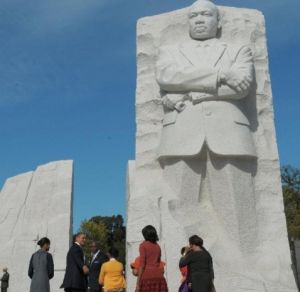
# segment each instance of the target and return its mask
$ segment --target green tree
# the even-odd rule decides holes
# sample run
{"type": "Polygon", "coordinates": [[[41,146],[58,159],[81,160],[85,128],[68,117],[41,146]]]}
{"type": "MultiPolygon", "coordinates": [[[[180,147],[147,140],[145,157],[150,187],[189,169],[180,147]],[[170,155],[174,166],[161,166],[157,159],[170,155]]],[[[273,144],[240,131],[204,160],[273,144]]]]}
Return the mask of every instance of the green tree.
{"type": "Polygon", "coordinates": [[[79,231],[84,233],[87,235],[87,239],[86,244],[84,248],[85,256],[86,254],[87,259],[90,259],[90,248],[91,244],[93,241],[97,242],[100,246],[102,250],[106,252],[108,248],[108,233],[105,224],[101,223],[102,222],[97,223],[90,220],[85,220],[81,222],[80,229],[79,231]]]}
{"type": "Polygon", "coordinates": [[[92,241],[96,241],[100,243],[102,250],[107,251],[108,247],[113,246],[119,250],[119,259],[125,264],[126,229],[124,225],[124,218],[120,215],[114,215],[112,216],[95,216],[89,219],[90,220],[85,220],[81,223],[80,230],[81,231],[87,234],[87,238],[88,238],[85,250],[86,257],[89,258],[90,254],[89,249],[90,244],[92,241]]]}
{"type": "Polygon", "coordinates": [[[288,165],[281,168],[281,174],[283,194],[284,204],[288,230],[289,239],[300,239],[300,169],[288,165]]]}
{"type": "Polygon", "coordinates": [[[122,215],[117,214],[119,215],[107,216],[95,216],[90,219],[90,221],[92,221],[96,223],[101,223],[105,225],[107,229],[108,237],[108,244],[109,246],[113,246],[119,250],[119,258],[124,264],[125,262],[126,238],[126,229],[124,225],[124,220],[122,216],[122,215]]]}

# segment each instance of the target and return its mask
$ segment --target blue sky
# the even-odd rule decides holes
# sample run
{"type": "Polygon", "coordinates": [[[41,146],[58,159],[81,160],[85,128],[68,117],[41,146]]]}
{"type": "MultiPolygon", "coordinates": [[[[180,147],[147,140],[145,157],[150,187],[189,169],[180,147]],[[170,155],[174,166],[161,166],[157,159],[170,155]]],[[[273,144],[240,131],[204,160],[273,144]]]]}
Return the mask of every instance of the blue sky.
{"type": "MultiPolygon", "coordinates": [[[[2,186],[6,178],[34,169],[39,165],[53,160],[70,159],[75,160],[75,179],[74,226],[76,230],[81,220],[96,215],[125,214],[125,177],[127,160],[134,158],[135,126],[134,106],[136,70],[135,55],[135,28],[137,19],[144,16],[157,14],[187,6],[194,1],[188,0],[0,0],[0,137],[1,141],[0,164],[0,182],[2,186]]],[[[298,87],[300,74],[300,19],[298,15],[300,8],[300,0],[220,0],[214,2],[220,5],[254,8],[262,10],[266,17],[269,52],[277,131],[281,163],[293,165],[300,168],[299,142],[300,138],[300,100],[298,87]]]]}

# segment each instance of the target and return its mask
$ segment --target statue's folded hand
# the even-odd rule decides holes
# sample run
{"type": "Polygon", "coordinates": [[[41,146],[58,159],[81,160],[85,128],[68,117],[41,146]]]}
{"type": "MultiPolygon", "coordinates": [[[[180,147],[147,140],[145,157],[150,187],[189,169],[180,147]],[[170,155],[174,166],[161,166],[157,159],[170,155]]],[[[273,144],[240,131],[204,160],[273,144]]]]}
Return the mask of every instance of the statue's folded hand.
{"type": "Polygon", "coordinates": [[[181,94],[168,94],[164,96],[163,97],[163,105],[168,108],[172,110],[176,109],[177,106],[178,108],[178,104],[181,104],[184,100],[184,96],[181,94]]]}
{"type": "Polygon", "coordinates": [[[215,99],[214,95],[208,93],[200,92],[190,92],[188,95],[191,100],[192,100],[193,104],[195,104],[199,103],[203,101],[215,99]]]}
{"type": "Polygon", "coordinates": [[[219,83],[221,84],[225,84],[232,88],[238,92],[242,92],[247,91],[249,90],[252,82],[252,80],[251,76],[244,74],[242,74],[239,70],[229,69],[230,70],[225,70],[221,72],[220,71],[219,79],[219,83]]]}

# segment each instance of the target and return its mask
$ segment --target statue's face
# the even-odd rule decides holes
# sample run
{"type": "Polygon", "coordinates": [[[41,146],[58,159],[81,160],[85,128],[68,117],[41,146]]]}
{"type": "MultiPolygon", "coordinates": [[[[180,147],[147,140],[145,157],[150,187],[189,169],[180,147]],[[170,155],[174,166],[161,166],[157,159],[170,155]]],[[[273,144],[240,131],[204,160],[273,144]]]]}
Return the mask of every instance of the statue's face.
{"type": "Polygon", "coordinates": [[[192,5],[188,14],[189,23],[190,31],[190,35],[193,39],[200,40],[204,40],[216,37],[218,30],[219,26],[218,11],[217,7],[213,4],[207,1],[199,1],[192,5]]]}

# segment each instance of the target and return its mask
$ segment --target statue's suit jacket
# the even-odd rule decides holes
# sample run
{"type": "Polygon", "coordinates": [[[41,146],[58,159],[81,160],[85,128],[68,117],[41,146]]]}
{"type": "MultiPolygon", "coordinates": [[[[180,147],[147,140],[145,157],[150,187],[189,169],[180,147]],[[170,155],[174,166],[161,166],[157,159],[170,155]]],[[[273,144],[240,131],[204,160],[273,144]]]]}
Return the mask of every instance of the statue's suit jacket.
{"type": "Polygon", "coordinates": [[[248,76],[253,80],[254,70],[251,49],[245,46],[228,45],[216,39],[204,42],[191,40],[190,42],[175,46],[161,46],[156,66],[156,77],[163,95],[182,97],[186,106],[183,111],[171,110],[165,107],[165,112],[159,153],[159,157],[193,156],[199,154],[205,143],[211,151],[219,155],[256,157],[255,149],[249,121],[243,112],[241,100],[249,94],[248,90],[239,93],[226,85],[220,85],[218,78],[221,69],[231,69],[237,71],[238,75],[248,76]],[[207,48],[198,48],[199,44],[207,48]]]}

